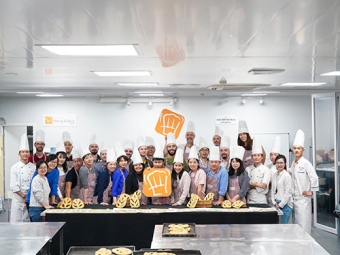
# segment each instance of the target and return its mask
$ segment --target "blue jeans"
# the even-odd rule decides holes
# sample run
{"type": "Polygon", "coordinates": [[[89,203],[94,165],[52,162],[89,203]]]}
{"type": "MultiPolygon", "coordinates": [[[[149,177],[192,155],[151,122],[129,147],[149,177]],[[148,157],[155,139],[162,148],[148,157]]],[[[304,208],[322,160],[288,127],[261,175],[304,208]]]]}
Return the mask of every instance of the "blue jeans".
{"type": "MultiPolygon", "coordinates": [[[[281,223],[284,224],[288,224],[290,217],[292,213],[292,208],[289,207],[287,203],[281,210],[283,213],[283,215],[281,217],[281,223]]],[[[277,200],[277,199],[275,200],[277,204],[278,204],[282,201],[281,200],[277,200]]]]}
{"type": "Polygon", "coordinates": [[[29,215],[33,223],[34,222],[42,222],[42,217],[39,215],[46,209],[43,207],[29,207],[29,215]]]}

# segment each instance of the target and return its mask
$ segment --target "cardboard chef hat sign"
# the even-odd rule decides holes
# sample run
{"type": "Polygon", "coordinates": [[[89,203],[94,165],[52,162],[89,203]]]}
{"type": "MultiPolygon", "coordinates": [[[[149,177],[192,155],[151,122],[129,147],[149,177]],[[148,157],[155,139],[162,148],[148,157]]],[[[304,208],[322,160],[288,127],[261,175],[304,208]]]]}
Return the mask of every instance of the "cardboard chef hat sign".
{"type": "Polygon", "coordinates": [[[96,134],[92,134],[89,144],[90,145],[94,144],[98,145],[97,135],[96,134]]]}
{"type": "Polygon", "coordinates": [[[280,155],[281,145],[281,138],[278,136],[277,135],[274,139],[271,151],[271,153],[279,153],[280,155]]]}
{"type": "Polygon", "coordinates": [[[72,141],[70,133],[66,131],[65,130],[62,134],[62,138],[63,142],[71,142],[69,143],[73,144],[73,141],[72,141]]]}
{"type": "Polygon", "coordinates": [[[100,152],[101,150],[101,152],[105,150],[107,151],[109,147],[108,143],[104,141],[101,143],[100,152]]]}
{"type": "Polygon", "coordinates": [[[209,160],[218,161],[220,161],[220,148],[217,146],[214,146],[210,147],[210,155],[209,160]]]}
{"type": "Polygon", "coordinates": [[[173,163],[182,163],[183,165],[183,150],[180,148],[179,147],[176,151],[176,152],[173,163]]]}
{"type": "Polygon", "coordinates": [[[238,134],[243,133],[249,133],[248,129],[247,124],[244,120],[239,120],[238,134]]]}
{"type": "Polygon", "coordinates": [[[141,146],[146,146],[146,142],[144,137],[140,135],[140,136],[137,137],[137,146],[138,150],[141,146]]]}
{"type": "Polygon", "coordinates": [[[134,148],[134,142],[129,140],[127,140],[123,142],[123,148],[126,149],[131,149],[133,152],[134,148]]]}
{"type": "Polygon", "coordinates": [[[142,164],[143,162],[143,161],[138,151],[136,149],[133,153],[132,157],[133,165],[138,164],[142,164]]]}
{"type": "Polygon", "coordinates": [[[205,139],[202,137],[200,137],[199,142],[199,150],[201,150],[203,148],[209,148],[209,146],[205,139]]]}
{"type": "Polygon", "coordinates": [[[163,148],[158,144],[157,143],[155,152],[153,156],[155,158],[164,159],[163,148]]]}
{"type": "Polygon", "coordinates": [[[62,152],[66,153],[64,145],[64,141],[62,139],[61,142],[60,140],[56,146],[56,153],[61,152],[62,152]]]}
{"type": "Polygon", "coordinates": [[[254,137],[253,140],[252,151],[252,155],[257,154],[263,154],[261,141],[260,138],[254,137]]]}
{"type": "Polygon", "coordinates": [[[190,149],[190,150],[189,154],[188,159],[199,159],[198,155],[197,148],[196,146],[192,146],[190,149]]]}
{"type": "Polygon", "coordinates": [[[223,137],[221,136],[225,133],[224,132],[220,127],[216,126],[215,126],[214,137],[216,135],[220,137],[223,137]]]}
{"type": "Polygon", "coordinates": [[[187,131],[186,130],[187,134],[189,132],[195,133],[195,124],[191,121],[188,122],[187,131]]]}
{"type": "Polygon", "coordinates": [[[35,142],[45,142],[45,132],[42,130],[40,129],[36,131],[35,140],[35,142]]]}
{"type": "Polygon", "coordinates": [[[126,155],[122,145],[120,142],[116,142],[115,146],[115,150],[117,158],[118,159],[119,157],[124,155],[124,156],[126,155]]]}
{"type": "Polygon", "coordinates": [[[146,142],[146,146],[154,146],[155,148],[155,144],[154,141],[152,137],[146,136],[145,138],[146,142]]]}
{"type": "Polygon", "coordinates": [[[221,139],[220,148],[230,148],[230,140],[229,136],[223,135],[221,139]]]}
{"type": "Polygon", "coordinates": [[[82,154],[80,150],[80,146],[78,145],[74,146],[74,147],[72,151],[72,158],[74,159],[78,158],[82,158],[82,154]]]}
{"type": "Polygon", "coordinates": [[[243,159],[245,150],[244,147],[240,146],[231,146],[230,151],[230,157],[231,159],[236,158],[240,159],[241,160],[243,159]]]}
{"type": "Polygon", "coordinates": [[[106,162],[108,163],[109,162],[116,162],[117,158],[116,156],[115,149],[113,148],[111,148],[107,150],[107,158],[106,162]]]}
{"type": "Polygon", "coordinates": [[[29,145],[27,135],[27,133],[24,133],[21,137],[20,141],[19,152],[21,151],[28,150],[29,152],[30,148],[29,150],[29,145]]]}
{"type": "Polygon", "coordinates": [[[167,141],[166,145],[171,144],[175,144],[176,146],[176,142],[175,135],[174,134],[170,132],[170,133],[167,134],[167,141]]]}
{"type": "Polygon", "coordinates": [[[295,137],[294,141],[293,146],[300,146],[304,148],[304,144],[305,136],[304,132],[300,129],[299,129],[296,134],[295,137]]]}

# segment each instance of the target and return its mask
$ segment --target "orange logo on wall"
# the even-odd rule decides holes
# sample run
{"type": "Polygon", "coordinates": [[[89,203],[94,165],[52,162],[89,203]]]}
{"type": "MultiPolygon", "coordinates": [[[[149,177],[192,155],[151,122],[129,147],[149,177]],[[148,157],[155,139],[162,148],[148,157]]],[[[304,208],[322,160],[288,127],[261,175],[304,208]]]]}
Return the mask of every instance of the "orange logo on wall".
{"type": "Polygon", "coordinates": [[[53,117],[51,116],[45,116],[45,120],[44,121],[46,125],[50,125],[53,124],[53,117]]]}
{"type": "Polygon", "coordinates": [[[150,169],[145,169],[143,173],[143,192],[146,197],[166,197],[170,196],[172,191],[171,184],[171,173],[169,169],[165,168],[154,168],[152,169],[148,168],[150,169]]]}
{"type": "Polygon", "coordinates": [[[166,135],[170,132],[174,134],[176,139],[178,138],[182,128],[185,121],[185,120],[184,116],[174,112],[167,109],[163,109],[161,113],[155,128],[155,131],[160,134],[165,136],[166,135]]]}

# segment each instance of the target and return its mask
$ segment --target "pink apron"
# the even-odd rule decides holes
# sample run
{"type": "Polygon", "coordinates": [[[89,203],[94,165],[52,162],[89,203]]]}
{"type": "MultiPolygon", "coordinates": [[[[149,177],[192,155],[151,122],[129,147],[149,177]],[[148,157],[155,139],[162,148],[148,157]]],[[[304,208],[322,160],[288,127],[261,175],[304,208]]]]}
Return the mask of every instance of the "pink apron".
{"type": "Polygon", "coordinates": [[[103,194],[103,202],[110,204],[111,204],[111,200],[112,186],[112,181],[111,176],[110,174],[110,179],[108,187],[106,188],[103,194]]]}
{"type": "Polygon", "coordinates": [[[184,151],[183,155],[183,159],[186,161],[187,161],[189,156],[189,152],[186,152],[186,146],[184,146],[184,148],[183,153],[184,151]]]}
{"type": "MultiPolygon", "coordinates": [[[[174,203],[178,202],[183,192],[183,190],[179,185],[180,180],[177,175],[177,180],[173,182],[173,190],[174,194],[173,199],[175,201],[170,201],[174,203]]],[[[187,202],[188,201],[184,201],[183,204],[186,204],[187,202]]]]}
{"type": "Polygon", "coordinates": [[[191,179],[190,190],[190,194],[196,194],[198,193],[197,188],[195,182],[196,172],[191,171],[190,174],[191,179]]]}
{"type": "Polygon", "coordinates": [[[147,203],[147,196],[146,198],[143,192],[143,182],[139,182],[138,180],[139,191],[140,189],[142,193],[141,198],[141,202],[145,203],[146,205],[147,203]]]}
{"type": "Polygon", "coordinates": [[[252,154],[252,150],[245,150],[244,154],[243,161],[244,168],[249,167],[247,166],[253,165],[254,161],[253,163],[252,154]]]}
{"type": "Polygon", "coordinates": [[[208,175],[212,173],[212,171],[209,171],[207,175],[207,184],[206,193],[212,192],[213,194],[214,192],[214,201],[217,201],[219,198],[219,194],[218,190],[217,181],[218,172],[214,175],[216,176],[210,176],[208,175]]]}
{"type": "MultiPolygon", "coordinates": [[[[240,189],[239,183],[238,181],[238,177],[237,177],[234,179],[229,178],[229,183],[228,192],[229,196],[231,199],[235,197],[239,193],[240,189]]],[[[241,201],[246,202],[245,198],[243,198],[245,197],[241,198],[241,201]]]]}
{"type": "MultiPolygon", "coordinates": [[[[65,197],[65,180],[66,174],[59,176],[58,185],[60,192],[63,198],[65,197]]],[[[56,201],[58,202],[60,201],[59,197],[56,197],[56,201]]]]}
{"type": "Polygon", "coordinates": [[[71,170],[73,167],[74,166],[73,161],[66,161],[67,166],[68,170],[71,170]]]}
{"type": "MultiPolygon", "coordinates": [[[[95,171],[93,171],[93,168],[90,168],[92,169],[88,170],[88,196],[87,201],[93,203],[97,204],[97,197],[93,197],[96,185],[96,176],[95,171]],[[91,170],[94,172],[92,173],[90,173],[90,171],[91,170]]],[[[86,202],[84,199],[84,188],[81,188],[79,196],[80,200],[81,199],[85,202],[86,202]]]]}
{"type": "Polygon", "coordinates": [[[77,170],[75,170],[77,177],[77,185],[72,189],[71,190],[71,198],[72,200],[80,197],[80,185],[79,174],[77,170]]]}

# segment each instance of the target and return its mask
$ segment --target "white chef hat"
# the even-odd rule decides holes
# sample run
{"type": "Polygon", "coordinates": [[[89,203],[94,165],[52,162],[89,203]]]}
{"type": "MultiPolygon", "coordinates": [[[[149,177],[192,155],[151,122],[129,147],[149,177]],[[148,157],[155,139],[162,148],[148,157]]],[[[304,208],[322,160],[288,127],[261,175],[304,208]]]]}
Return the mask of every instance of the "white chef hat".
{"type": "Polygon", "coordinates": [[[123,143],[123,148],[125,149],[129,149],[134,150],[134,142],[129,140],[125,140],[123,143]]]}
{"type": "Polygon", "coordinates": [[[209,160],[213,160],[216,161],[214,160],[220,161],[220,148],[217,146],[211,146],[210,149],[210,153],[209,160]]]}
{"type": "Polygon", "coordinates": [[[238,133],[238,134],[243,133],[249,133],[246,121],[244,120],[239,120],[238,133]]]}
{"type": "Polygon", "coordinates": [[[146,146],[155,146],[154,139],[152,137],[146,136],[145,138],[146,142],[146,146]]]}
{"type": "Polygon", "coordinates": [[[120,142],[116,142],[115,146],[115,150],[117,158],[119,158],[121,156],[126,156],[125,152],[121,143],[120,142]]]}
{"type": "Polygon", "coordinates": [[[183,163],[183,150],[180,148],[179,147],[176,151],[176,152],[173,163],[177,163],[180,162],[178,163],[183,163]]]}
{"type": "Polygon", "coordinates": [[[144,137],[140,135],[137,137],[137,146],[138,150],[141,146],[146,146],[146,142],[144,137]]]}
{"type": "Polygon", "coordinates": [[[176,142],[175,135],[174,134],[170,132],[170,133],[167,134],[167,144],[165,145],[171,144],[175,144],[176,146],[176,142]]]}
{"type": "Polygon", "coordinates": [[[113,148],[109,148],[111,149],[107,149],[107,159],[106,161],[107,163],[112,162],[116,162],[117,158],[116,156],[115,149],[113,148]]]}
{"type": "Polygon", "coordinates": [[[23,133],[25,134],[22,134],[20,141],[19,152],[21,151],[28,150],[29,152],[30,148],[29,150],[29,145],[28,140],[27,133],[23,133]]]}
{"type": "Polygon", "coordinates": [[[67,142],[67,141],[71,143],[72,145],[73,143],[73,141],[72,141],[70,133],[66,131],[65,130],[62,134],[62,138],[63,142],[67,142]]]}
{"type": "Polygon", "coordinates": [[[215,125],[214,137],[216,135],[222,137],[222,136],[224,133],[224,132],[220,127],[216,126],[215,125]]]}
{"type": "Polygon", "coordinates": [[[280,155],[281,143],[281,138],[278,136],[277,135],[274,139],[271,151],[271,153],[279,153],[280,155]]]}
{"type": "Polygon", "coordinates": [[[153,156],[155,158],[165,159],[164,158],[164,156],[163,149],[158,143],[156,146],[155,152],[153,156]]]}
{"type": "Polygon", "coordinates": [[[84,145],[86,144],[82,142],[80,145],[81,156],[82,158],[86,155],[87,155],[92,153],[90,152],[88,146],[84,145]]]}
{"type": "MultiPolygon", "coordinates": [[[[195,159],[199,159],[198,155],[197,148],[196,146],[192,146],[190,149],[189,156],[188,155],[188,160],[193,158],[195,159]]],[[[177,152],[176,153],[177,155],[177,152]]]]}
{"type": "Polygon", "coordinates": [[[200,137],[199,142],[199,150],[201,150],[203,148],[209,148],[209,146],[206,140],[202,137],[200,137]]]}
{"type": "Polygon", "coordinates": [[[94,144],[98,145],[97,135],[96,134],[92,134],[89,144],[90,145],[94,144]]]}
{"type": "Polygon", "coordinates": [[[101,152],[105,150],[108,150],[109,146],[107,142],[103,141],[101,144],[100,150],[101,152]]]}
{"type": "Polygon", "coordinates": [[[253,140],[252,151],[252,155],[257,154],[263,154],[262,148],[262,144],[260,138],[256,137],[254,137],[253,140]]]}
{"type": "Polygon", "coordinates": [[[189,120],[187,127],[187,131],[185,132],[190,132],[195,133],[195,126],[194,122],[190,121],[189,120]]]}
{"type": "Polygon", "coordinates": [[[56,148],[56,154],[58,152],[62,152],[66,153],[64,145],[64,141],[62,140],[61,140],[57,143],[56,148]]]}
{"type": "Polygon", "coordinates": [[[72,151],[72,159],[81,158],[82,158],[82,152],[81,152],[79,147],[80,147],[79,145],[75,145],[72,151]]]}
{"type": "Polygon", "coordinates": [[[230,137],[225,135],[223,135],[221,139],[220,148],[230,148],[230,137]]]}
{"type": "Polygon", "coordinates": [[[143,162],[143,161],[138,151],[136,149],[133,153],[132,157],[133,165],[138,164],[144,163],[143,162]]]}
{"type": "Polygon", "coordinates": [[[243,160],[245,150],[244,147],[240,146],[231,146],[230,151],[230,157],[231,159],[236,158],[241,159],[239,160],[243,160]]]}
{"type": "Polygon", "coordinates": [[[305,136],[304,132],[300,129],[299,129],[296,134],[295,137],[294,141],[293,146],[300,146],[304,148],[304,144],[305,136]]]}
{"type": "Polygon", "coordinates": [[[35,142],[45,142],[45,132],[42,130],[40,129],[36,131],[35,140],[35,142]]]}

